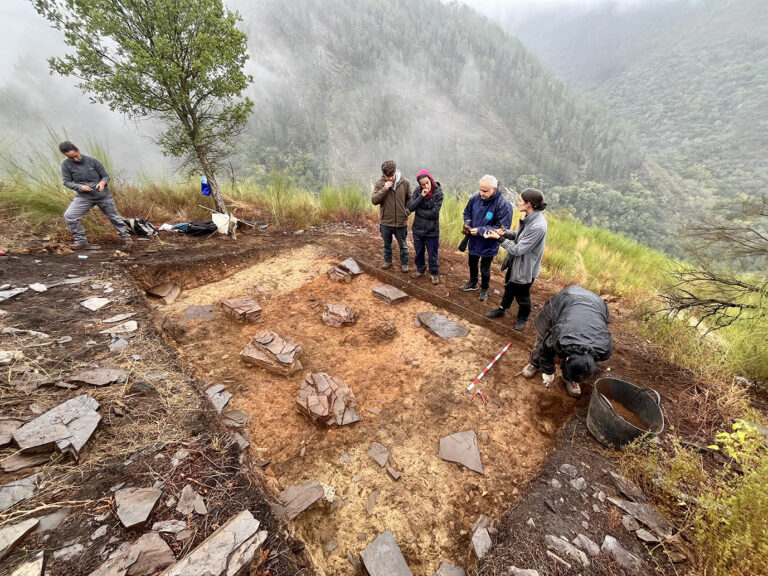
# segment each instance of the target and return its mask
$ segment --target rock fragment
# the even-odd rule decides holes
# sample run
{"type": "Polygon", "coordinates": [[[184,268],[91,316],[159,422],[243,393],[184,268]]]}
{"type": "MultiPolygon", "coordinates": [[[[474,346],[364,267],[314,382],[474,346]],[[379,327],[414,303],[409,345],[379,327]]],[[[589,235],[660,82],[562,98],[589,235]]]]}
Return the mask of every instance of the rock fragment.
{"type": "Polygon", "coordinates": [[[45,555],[44,551],[40,551],[32,560],[22,563],[10,576],[42,576],[45,565],[45,555]]]}
{"type": "Polygon", "coordinates": [[[639,558],[622,547],[618,541],[610,535],[606,535],[600,551],[605,553],[627,570],[638,575],[645,574],[643,564],[639,558]]]}
{"type": "Polygon", "coordinates": [[[558,553],[560,555],[568,557],[573,561],[578,562],[582,567],[586,568],[590,566],[590,562],[585,553],[580,550],[575,546],[564,540],[558,537],[550,535],[546,535],[544,540],[547,548],[548,549],[558,553]]]}
{"type": "Polygon", "coordinates": [[[646,530],[641,528],[635,532],[636,537],[642,541],[648,544],[656,544],[661,542],[658,537],[646,530]]]}
{"type": "Polygon", "coordinates": [[[9,524],[0,529],[0,561],[2,561],[14,547],[36,527],[38,523],[38,519],[29,519],[13,524],[9,524]]]}
{"type": "Polygon", "coordinates": [[[362,561],[366,571],[371,576],[412,576],[412,573],[408,567],[391,531],[387,530],[378,536],[361,554],[362,561]]]}
{"type": "Polygon", "coordinates": [[[205,515],[208,511],[203,498],[198,494],[196,493],[191,484],[187,484],[183,489],[180,496],[179,501],[175,510],[184,515],[188,515],[194,512],[201,515],[205,515]]]}
{"type": "Polygon", "coordinates": [[[205,305],[195,306],[193,305],[186,308],[182,317],[177,324],[182,325],[199,322],[202,323],[213,321],[218,317],[218,308],[214,305],[205,305]]]}
{"type": "Polygon", "coordinates": [[[463,568],[453,565],[447,562],[443,561],[439,565],[437,570],[434,576],[466,576],[466,573],[463,568]]]}
{"type": "Polygon", "coordinates": [[[155,574],[159,571],[175,563],[175,557],[172,551],[159,534],[153,532],[144,535],[131,544],[125,543],[110,555],[109,559],[96,570],[88,576],[137,576],[155,574]]]}
{"type": "Polygon", "coordinates": [[[464,431],[449,435],[440,439],[439,452],[440,458],[452,462],[457,462],[474,471],[480,474],[484,474],[475,431],[464,431]]]}
{"type": "Polygon", "coordinates": [[[478,559],[482,559],[492,547],[492,541],[488,529],[484,527],[481,527],[474,531],[472,538],[472,542],[475,553],[478,559]]]}
{"type": "Polygon", "coordinates": [[[350,325],[356,323],[356,316],[352,310],[348,306],[340,304],[328,304],[322,315],[322,320],[324,324],[334,327],[342,327],[345,325],[350,325]]]}
{"type": "Polygon", "coordinates": [[[0,350],[0,366],[6,366],[23,358],[23,353],[18,350],[0,350]]]}
{"type": "Polygon", "coordinates": [[[164,521],[153,524],[151,530],[157,532],[161,532],[165,533],[176,534],[181,531],[187,528],[186,522],[179,520],[167,520],[169,521],[164,521]]]}
{"type": "Polygon", "coordinates": [[[586,536],[582,534],[578,534],[573,540],[572,543],[580,549],[588,554],[588,555],[593,557],[599,555],[600,551],[600,547],[596,543],[586,536]]]}
{"type": "Polygon", "coordinates": [[[434,312],[424,312],[416,315],[416,322],[417,326],[422,326],[435,335],[444,339],[448,339],[464,337],[469,334],[469,330],[441,315],[434,312]]]}
{"type": "Polygon", "coordinates": [[[232,394],[227,391],[224,385],[215,385],[208,388],[205,392],[210,401],[219,415],[232,397],[232,394]]]}
{"type": "Polygon", "coordinates": [[[273,332],[263,331],[255,335],[252,339],[240,353],[240,357],[243,362],[263,368],[274,373],[286,376],[293,374],[303,368],[298,357],[302,350],[300,346],[288,339],[283,338],[273,332]]]}
{"type": "Polygon", "coordinates": [[[161,490],[148,487],[146,488],[125,488],[115,492],[115,501],[118,517],[126,528],[141,528],[145,525],[157,502],[162,494],[161,490]]]}
{"type": "Polygon", "coordinates": [[[650,504],[640,504],[624,500],[613,498],[608,498],[608,501],[632,516],[641,523],[654,532],[670,539],[674,535],[676,528],[672,523],[650,504]]]}
{"type": "Polygon", "coordinates": [[[98,425],[101,418],[97,411],[99,403],[87,393],[69,400],[36,418],[13,432],[13,437],[22,452],[30,452],[49,451],[55,448],[62,452],[71,453],[76,460],[80,451],[98,425]]]}
{"type": "Polygon", "coordinates": [[[14,472],[19,470],[44,464],[50,460],[50,454],[32,454],[28,455],[20,454],[13,454],[0,462],[0,467],[7,473],[14,472]]]}
{"type": "Polygon", "coordinates": [[[106,367],[104,368],[92,368],[79,371],[68,378],[68,382],[82,383],[97,386],[105,386],[114,383],[122,383],[126,381],[128,377],[128,373],[125,369],[106,367]]]}
{"type": "Polygon", "coordinates": [[[356,261],[355,259],[351,257],[341,262],[338,266],[353,276],[363,274],[363,270],[356,261]]]}
{"type": "Polygon", "coordinates": [[[350,387],[344,382],[325,373],[308,373],[302,382],[298,397],[296,401],[302,412],[308,416],[313,422],[330,426],[341,426],[350,424],[362,420],[356,411],[356,400],[350,387]]]}
{"type": "Polygon", "coordinates": [[[290,520],[295,518],[314,503],[324,498],[327,502],[332,503],[335,497],[333,488],[319,482],[311,481],[300,485],[290,487],[278,494],[278,499],[284,507],[283,515],[290,520]]]}
{"type": "Polygon", "coordinates": [[[134,319],[115,326],[98,332],[101,334],[107,334],[115,337],[115,336],[131,334],[137,331],[138,327],[138,323],[134,319]]]}
{"type": "Polygon", "coordinates": [[[262,309],[256,300],[249,296],[239,296],[241,297],[230,298],[221,300],[221,306],[226,314],[239,322],[248,323],[259,322],[262,318],[262,309]]]}
{"type": "Polygon", "coordinates": [[[647,499],[639,486],[630,480],[610,470],[609,475],[616,488],[625,496],[630,500],[640,503],[646,503],[647,499]]]}
{"type": "Polygon", "coordinates": [[[534,569],[522,569],[512,566],[507,569],[507,576],[540,576],[539,572],[534,569]]]}
{"type": "Polygon", "coordinates": [[[136,315],[135,311],[130,313],[124,313],[113,316],[106,319],[102,321],[102,323],[111,324],[124,321],[136,315]]]}
{"type": "Polygon", "coordinates": [[[384,467],[387,463],[389,459],[389,452],[387,448],[383,445],[378,442],[373,442],[370,447],[367,453],[379,466],[384,467]]]}
{"type": "Polygon", "coordinates": [[[27,291],[28,287],[23,287],[15,288],[11,288],[0,290],[0,303],[4,302],[4,301],[23,293],[27,291]]]}
{"type": "Polygon", "coordinates": [[[373,288],[372,291],[374,296],[384,301],[388,304],[393,305],[407,300],[408,296],[406,293],[391,285],[381,285],[373,288]]]}
{"type": "Polygon", "coordinates": [[[84,307],[92,311],[97,311],[110,303],[111,301],[110,299],[101,297],[93,297],[82,301],[80,304],[84,307]]]}
{"type": "Polygon", "coordinates": [[[46,285],[41,283],[34,283],[29,285],[29,288],[34,291],[40,293],[44,292],[48,289],[46,285]]]}
{"type": "Polygon", "coordinates": [[[560,466],[559,471],[563,474],[567,476],[571,479],[575,479],[578,475],[578,471],[575,466],[567,463],[560,466]]]}
{"type": "Polygon", "coordinates": [[[10,418],[0,418],[0,448],[10,444],[13,438],[13,433],[25,423],[21,420],[10,418]]]}
{"type": "Polygon", "coordinates": [[[234,576],[240,574],[243,569],[249,565],[261,545],[266,539],[267,535],[266,531],[258,531],[260,524],[249,511],[245,510],[231,519],[208,538],[187,556],[171,567],[162,572],[160,576],[188,576],[192,575],[219,576],[234,576]]]}
{"type": "Polygon", "coordinates": [[[328,272],[329,279],[332,281],[339,282],[350,283],[352,279],[351,275],[345,270],[337,266],[333,266],[328,272]]]}
{"type": "Polygon", "coordinates": [[[249,420],[249,416],[245,413],[239,410],[229,410],[221,414],[221,423],[225,426],[232,428],[244,428],[247,424],[249,420]]]}
{"type": "Polygon", "coordinates": [[[167,305],[172,304],[177,298],[181,292],[181,288],[174,284],[167,282],[154,286],[147,290],[147,294],[154,297],[162,300],[167,305]]]}

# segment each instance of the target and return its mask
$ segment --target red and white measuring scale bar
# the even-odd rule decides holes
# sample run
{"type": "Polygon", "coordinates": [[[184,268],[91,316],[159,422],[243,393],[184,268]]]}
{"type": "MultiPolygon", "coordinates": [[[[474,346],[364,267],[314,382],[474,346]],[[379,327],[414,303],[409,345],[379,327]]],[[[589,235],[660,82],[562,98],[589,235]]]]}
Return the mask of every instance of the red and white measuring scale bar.
{"type": "Polygon", "coordinates": [[[511,346],[512,342],[509,342],[492,361],[465,390],[466,392],[470,392],[475,386],[484,376],[490,369],[501,357],[508,349],[511,346]]]}

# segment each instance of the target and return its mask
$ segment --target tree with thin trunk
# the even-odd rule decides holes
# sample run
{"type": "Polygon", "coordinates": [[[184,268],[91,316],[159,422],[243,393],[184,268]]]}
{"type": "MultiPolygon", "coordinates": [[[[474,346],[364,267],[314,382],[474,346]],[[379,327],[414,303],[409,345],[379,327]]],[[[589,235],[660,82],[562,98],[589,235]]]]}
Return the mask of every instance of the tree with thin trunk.
{"type": "Polygon", "coordinates": [[[698,319],[698,324],[707,326],[708,331],[727,326],[737,321],[747,321],[768,316],[768,279],[765,274],[768,269],[768,198],[748,199],[736,204],[718,218],[703,219],[685,229],[691,263],[672,272],[672,281],[661,297],[665,305],[664,310],[677,313],[688,312],[698,319]]]}
{"type": "Polygon", "coordinates": [[[160,120],[167,129],[156,139],[164,154],[182,159],[182,168],[201,171],[207,178],[217,210],[226,214],[226,207],[215,176],[217,168],[232,145],[232,138],[242,131],[254,103],[240,95],[252,79],[243,70],[247,55],[247,36],[236,27],[241,17],[225,8],[221,0],[30,0],[36,10],[61,32],[72,52],[48,59],[51,71],[80,79],[78,86],[93,100],[136,119],[149,118],[160,120]]]}

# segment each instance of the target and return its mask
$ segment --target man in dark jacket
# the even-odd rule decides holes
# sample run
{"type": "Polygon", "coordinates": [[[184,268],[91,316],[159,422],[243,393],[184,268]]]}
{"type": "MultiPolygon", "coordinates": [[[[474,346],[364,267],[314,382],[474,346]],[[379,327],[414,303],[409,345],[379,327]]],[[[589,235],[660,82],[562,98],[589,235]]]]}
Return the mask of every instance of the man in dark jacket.
{"type": "Polygon", "coordinates": [[[130,244],[131,240],[125,224],[118,214],[114,199],[108,187],[110,179],[101,162],[94,158],[82,155],[77,147],[71,142],[65,141],[59,145],[60,152],[66,156],[61,165],[63,185],[75,191],[76,195],[64,214],[65,221],[74,240],[71,248],[75,250],[97,249],[101,246],[89,244],[81,220],[92,207],[98,206],[111,222],[124,244],[130,244]]]}
{"type": "Polygon", "coordinates": [[[398,243],[400,253],[401,271],[406,274],[409,270],[409,257],[408,248],[406,243],[407,233],[408,212],[407,207],[411,198],[411,192],[409,180],[403,178],[394,161],[387,161],[382,164],[382,177],[374,184],[372,196],[372,204],[380,206],[380,229],[383,241],[383,254],[384,262],[382,269],[389,269],[392,265],[392,241],[393,235],[398,243]]]}
{"type": "Polygon", "coordinates": [[[513,211],[510,204],[498,189],[498,183],[496,178],[490,175],[486,175],[480,180],[478,193],[471,197],[464,210],[464,233],[470,235],[468,246],[469,281],[460,287],[461,291],[478,291],[478,263],[480,267],[480,290],[479,301],[486,301],[490,284],[491,264],[499,249],[499,243],[494,239],[484,238],[485,231],[503,228],[509,229],[511,223],[513,211]]]}
{"type": "Polygon", "coordinates": [[[569,395],[576,397],[580,396],[581,390],[579,383],[594,374],[596,370],[595,362],[609,360],[613,349],[612,337],[607,328],[610,320],[608,306],[602,298],[580,286],[573,285],[566,288],[548,300],[533,322],[537,333],[536,347],[530,352],[530,363],[523,368],[522,375],[526,378],[533,378],[540,369],[543,373],[543,381],[547,387],[553,382],[555,371],[555,358],[559,357],[561,361],[562,377],[569,395]]]}
{"type": "Polygon", "coordinates": [[[429,271],[433,285],[439,285],[439,216],[443,200],[443,194],[439,182],[436,182],[427,170],[421,170],[417,175],[418,187],[413,195],[408,208],[410,212],[415,214],[412,226],[413,241],[415,253],[414,260],[417,270],[410,276],[415,279],[424,277],[426,273],[425,250],[428,254],[429,271]]]}

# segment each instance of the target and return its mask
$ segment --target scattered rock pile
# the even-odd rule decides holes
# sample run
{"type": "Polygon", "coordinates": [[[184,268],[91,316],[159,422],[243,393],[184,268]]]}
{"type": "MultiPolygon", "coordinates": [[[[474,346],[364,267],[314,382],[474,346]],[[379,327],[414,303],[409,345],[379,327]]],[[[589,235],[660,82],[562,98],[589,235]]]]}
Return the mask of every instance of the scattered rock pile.
{"type": "Polygon", "coordinates": [[[322,315],[322,320],[324,324],[334,327],[341,327],[345,325],[350,325],[356,323],[356,316],[348,306],[339,304],[328,304],[322,315]]]}
{"type": "Polygon", "coordinates": [[[262,331],[255,335],[252,339],[240,353],[240,357],[245,363],[257,366],[277,374],[288,376],[304,368],[298,358],[302,350],[300,346],[288,339],[283,338],[271,331],[262,331]]]}
{"type": "Polygon", "coordinates": [[[327,426],[341,426],[360,421],[360,417],[356,411],[356,400],[350,387],[344,382],[325,373],[311,373],[306,375],[301,385],[297,402],[302,412],[306,414],[313,422],[323,424],[327,426]]]}
{"type": "Polygon", "coordinates": [[[256,300],[248,296],[237,297],[221,300],[221,304],[224,311],[227,315],[239,322],[248,323],[253,323],[262,321],[262,309],[256,300]]]}

